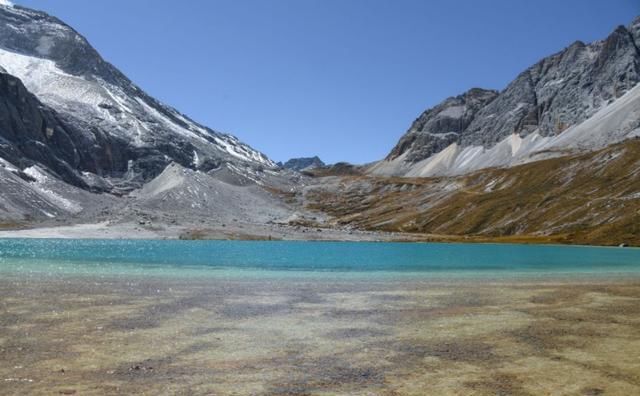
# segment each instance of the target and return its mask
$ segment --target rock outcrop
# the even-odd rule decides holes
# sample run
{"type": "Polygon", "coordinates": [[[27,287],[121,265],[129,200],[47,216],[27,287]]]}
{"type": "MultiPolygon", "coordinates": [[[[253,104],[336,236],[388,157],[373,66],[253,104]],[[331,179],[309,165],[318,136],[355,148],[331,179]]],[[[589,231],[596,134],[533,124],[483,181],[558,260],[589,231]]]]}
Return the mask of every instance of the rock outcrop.
{"type": "Polygon", "coordinates": [[[283,168],[297,171],[308,170],[317,168],[325,166],[325,163],[317,156],[310,157],[294,158],[290,159],[283,164],[280,164],[283,168]]]}
{"type": "Polygon", "coordinates": [[[577,41],[563,50],[540,61],[523,72],[501,92],[473,89],[459,96],[450,98],[423,113],[413,124],[385,159],[372,168],[373,173],[402,175],[407,174],[424,176],[444,174],[456,174],[485,167],[518,163],[522,161],[493,160],[497,154],[478,158],[506,140],[515,157],[518,150],[521,160],[537,151],[549,149],[545,144],[569,129],[585,121],[629,92],[640,80],[640,17],[627,27],[619,26],[606,39],[589,44],[577,41]],[[470,161],[476,162],[472,168],[459,166],[470,161]],[[526,152],[520,149],[525,146],[532,151],[526,152]],[[422,168],[421,172],[414,169],[416,164],[422,168]],[[437,167],[432,159],[437,159],[437,167]],[[535,140],[537,144],[528,144],[535,140]]]}

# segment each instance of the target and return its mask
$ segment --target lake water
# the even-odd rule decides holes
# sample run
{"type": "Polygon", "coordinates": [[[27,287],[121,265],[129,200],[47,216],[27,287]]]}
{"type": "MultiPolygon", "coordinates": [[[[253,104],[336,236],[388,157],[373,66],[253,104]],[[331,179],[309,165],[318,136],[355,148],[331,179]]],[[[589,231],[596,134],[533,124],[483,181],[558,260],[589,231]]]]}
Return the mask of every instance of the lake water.
{"type": "Polygon", "coordinates": [[[347,395],[502,394],[587,394],[640,395],[639,369],[640,341],[640,249],[521,245],[465,244],[93,240],[0,239],[0,394],[168,394],[262,395],[339,394],[347,395]]]}
{"type": "Polygon", "coordinates": [[[40,239],[0,239],[0,273],[64,275],[145,276],[194,277],[246,277],[253,278],[276,277],[376,277],[425,278],[550,276],[603,275],[633,276],[640,275],[640,249],[571,246],[486,244],[396,243],[340,242],[218,241],[98,240],[40,239]]]}

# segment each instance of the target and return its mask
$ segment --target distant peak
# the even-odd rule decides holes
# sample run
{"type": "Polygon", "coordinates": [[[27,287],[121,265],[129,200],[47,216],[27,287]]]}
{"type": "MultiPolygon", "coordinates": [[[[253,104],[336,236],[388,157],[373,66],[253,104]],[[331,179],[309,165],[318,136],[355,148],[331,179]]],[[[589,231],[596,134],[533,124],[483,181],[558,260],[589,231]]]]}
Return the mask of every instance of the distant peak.
{"type": "Polygon", "coordinates": [[[321,167],[325,166],[325,164],[317,155],[312,157],[292,158],[282,165],[285,169],[289,169],[298,170],[298,171],[321,167]]]}

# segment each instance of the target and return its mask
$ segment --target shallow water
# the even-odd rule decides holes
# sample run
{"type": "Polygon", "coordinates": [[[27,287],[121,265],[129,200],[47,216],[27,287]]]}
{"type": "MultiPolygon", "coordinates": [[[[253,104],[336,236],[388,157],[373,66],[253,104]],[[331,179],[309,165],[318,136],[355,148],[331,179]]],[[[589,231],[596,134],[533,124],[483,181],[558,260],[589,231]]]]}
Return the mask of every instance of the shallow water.
{"type": "Polygon", "coordinates": [[[1,240],[0,245],[0,395],[49,394],[108,395],[142,394],[159,395],[534,395],[628,395],[640,393],[640,279],[637,249],[542,246],[435,244],[337,243],[23,240],[1,240]]]}

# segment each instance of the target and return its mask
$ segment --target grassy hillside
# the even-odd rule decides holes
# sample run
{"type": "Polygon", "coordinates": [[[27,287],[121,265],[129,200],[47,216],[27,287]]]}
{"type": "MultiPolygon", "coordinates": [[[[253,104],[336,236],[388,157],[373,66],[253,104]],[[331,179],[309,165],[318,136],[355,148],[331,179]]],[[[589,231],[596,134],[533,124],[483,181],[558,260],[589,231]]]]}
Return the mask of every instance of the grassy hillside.
{"type": "Polygon", "coordinates": [[[306,191],[305,200],[310,208],[321,210],[333,215],[335,223],[369,229],[427,234],[424,238],[441,239],[467,239],[476,240],[557,242],[608,245],[628,244],[640,246],[640,139],[634,139],[596,152],[546,160],[506,169],[490,169],[459,177],[437,178],[389,178],[358,176],[340,176],[324,177],[306,191]]]}

